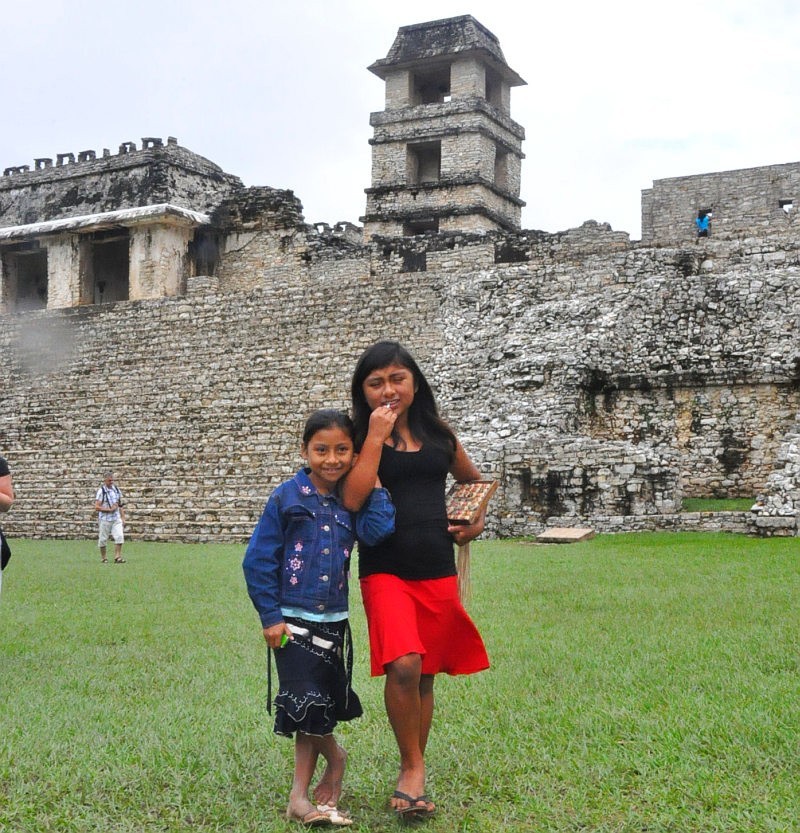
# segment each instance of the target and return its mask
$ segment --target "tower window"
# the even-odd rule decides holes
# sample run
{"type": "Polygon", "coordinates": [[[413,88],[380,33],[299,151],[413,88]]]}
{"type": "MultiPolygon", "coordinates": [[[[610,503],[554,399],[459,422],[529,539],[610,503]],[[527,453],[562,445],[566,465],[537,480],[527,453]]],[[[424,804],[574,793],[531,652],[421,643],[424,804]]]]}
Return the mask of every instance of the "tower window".
{"type": "MultiPolygon", "coordinates": [[[[415,220],[405,222],[403,228],[403,236],[414,236],[429,233],[437,233],[439,230],[439,222],[438,218],[428,218],[415,220]]],[[[403,271],[425,271],[425,269],[419,269],[411,270],[405,267],[403,271]]]]}
{"type": "Polygon", "coordinates": [[[418,252],[412,251],[407,251],[403,252],[403,261],[401,271],[405,273],[412,272],[424,272],[427,270],[426,259],[426,252],[423,250],[418,252]]]}
{"type": "Polygon", "coordinates": [[[502,82],[500,77],[495,73],[487,69],[486,76],[486,89],[485,96],[487,101],[499,109],[504,110],[502,82]]]}
{"type": "Polygon", "coordinates": [[[416,72],[413,76],[412,105],[442,103],[449,101],[451,95],[450,66],[446,65],[436,68],[432,68],[422,72],[416,72]]]}
{"type": "Polygon", "coordinates": [[[414,185],[439,181],[441,172],[441,141],[436,141],[409,145],[407,151],[407,184],[414,185]]]}
{"type": "Polygon", "coordinates": [[[509,153],[498,146],[495,151],[494,180],[494,184],[499,188],[506,190],[508,189],[508,173],[509,153]]]}
{"type": "Polygon", "coordinates": [[[780,208],[788,215],[792,213],[794,209],[794,199],[780,199],[779,204],[780,208]]]}
{"type": "Polygon", "coordinates": [[[37,248],[39,244],[22,244],[7,250],[3,255],[3,263],[6,280],[5,293],[16,311],[27,311],[47,308],[48,298],[48,279],[47,250],[37,248]]]}

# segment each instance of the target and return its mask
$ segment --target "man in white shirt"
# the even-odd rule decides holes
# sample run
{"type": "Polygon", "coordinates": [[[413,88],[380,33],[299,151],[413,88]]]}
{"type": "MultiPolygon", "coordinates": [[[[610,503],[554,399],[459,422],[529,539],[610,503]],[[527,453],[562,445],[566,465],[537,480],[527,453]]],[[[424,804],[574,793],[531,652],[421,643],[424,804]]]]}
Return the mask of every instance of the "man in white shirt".
{"type": "Polygon", "coordinates": [[[115,546],[114,555],[114,563],[126,563],[121,553],[124,540],[123,524],[124,520],[124,512],[121,492],[114,483],[112,471],[106,471],[103,476],[103,482],[96,494],[95,508],[99,515],[99,535],[98,544],[101,556],[101,563],[108,563],[106,552],[106,545],[110,536],[113,540],[115,546]]]}

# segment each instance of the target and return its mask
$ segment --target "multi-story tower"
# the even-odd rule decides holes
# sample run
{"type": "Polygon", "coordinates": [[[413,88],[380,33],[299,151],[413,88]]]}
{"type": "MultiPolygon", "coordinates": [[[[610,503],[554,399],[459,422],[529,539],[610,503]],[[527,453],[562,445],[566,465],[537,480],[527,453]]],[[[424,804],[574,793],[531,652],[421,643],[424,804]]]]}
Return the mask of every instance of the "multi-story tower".
{"type": "Polygon", "coordinates": [[[372,138],[372,186],[366,190],[365,237],[410,235],[433,231],[519,230],[522,202],[519,198],[524,129],[510,118],[510,87],[526,84],[507,64],[496,37],[470,15],[401,27],[387,57],[376,61],[368,68],[386,82],[385,111],[371,114],[372,138]]]}

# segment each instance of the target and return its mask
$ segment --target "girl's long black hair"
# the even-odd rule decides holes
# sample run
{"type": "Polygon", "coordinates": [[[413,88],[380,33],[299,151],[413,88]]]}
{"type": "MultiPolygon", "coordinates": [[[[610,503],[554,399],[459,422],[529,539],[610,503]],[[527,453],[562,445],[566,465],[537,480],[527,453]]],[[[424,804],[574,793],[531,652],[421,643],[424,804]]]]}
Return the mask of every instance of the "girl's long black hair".
{"type": "MultiPolygon", "coordinates": [[[[439,414],[431,387],[409,351],[396,341],[380,341],[367,348],[358,360],[351,382],[351,392],[355,430],[355,448],[359,451],[367,434],[371,411],[363,391],[363,383],[372,372],[394,364],[407,368],[413,375],[416,390],[413,403],[408,411],[408,425],[413,436],[423,444],[428,443],[446,450],[451,457],[455,454],[456,436],[439,414]]],[[[399,443],[399,437],[393,437],[394,441],[399,443]]]]}

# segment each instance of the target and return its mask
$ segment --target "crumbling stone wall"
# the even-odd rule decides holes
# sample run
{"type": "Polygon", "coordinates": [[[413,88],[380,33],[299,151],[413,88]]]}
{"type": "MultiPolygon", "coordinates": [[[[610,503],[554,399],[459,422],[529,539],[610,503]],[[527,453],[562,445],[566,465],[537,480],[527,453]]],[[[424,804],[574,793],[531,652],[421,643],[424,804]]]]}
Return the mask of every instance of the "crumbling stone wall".
{"type": "Polygon", "coordinates": [[[186,297],[5,316],[0,331],[0,349],[6,358],[0,378],[4,404],[0,412],[0,443],[13,469],[18,500],[8,526],[8,534],[41,537],[90,537],[94,536],[93,497],[102,468],[113,467],[128,501],[130,539],[170,540],[240,540],[249,534],[270,490],[300,466],[299,438],[306,415],[319,406],[346,406],[346,380],[358,353],[369,342],[389,331],[416,347],[422,358],[442,348],[437,332],[425,329],[422,316],[402,323],[406,298],[413,294],[421,308],[435,305],[433,291],[425,292],[409,278],[377,279],[372,286],[381,304],[360,302],[357,293],[322,275],[302,289],[288,281],[246,292],[216,293],[218,279],[194,280],[186,297]]]}
{"type": "Polygon", "coordinates": [[[108,212],[119,209],[169,203],[200,212],[214,210],[224,198],[243,186],[239,178],[223,172],[219,166],[183,147],[171,136],[165,145],[160,139],[143,139],[139,150],[134,142],[123,143],[115,155],[104,149],[102,157],[92,151],[58,154],[54,165],[52,158],[36,160],[33,171],[28,165],[7,168],[0,180],[0,227],[26,225],[64,218],[108,212]]]}
{"type": "Polygon", "coordinates": [[[800,413],[798,419],[786,435],[776,456],[775,467],[756,503],[749,519],[750,530],[760,535],[769,536],[792,536],[800,534],[800,413]]]}
{"type": "Polygon", "coordinates": [[[703,247],[646,247],[596,222],[564,233],[458,234],[376,239],[364,246],[350,230],[292,224],[292,199],[264,192],[231,228],[218,275],[189,279],[187,296],[3,316],[0,349],[6,360],[0,371],[0,447],[13,466],[20,499],[8,521],[12,535],[93,536],[92,497],[101,469],[112,466],[129,498],[132,537],[168,540],[239,540],[248,535],[271,488],[299,465],[298,438],[303,419],[314,407],[347,407],[349,375],[359,352],[377,338],[397,338],[413,349],[437,391],[442,410],[483,472],[501,481],[488,526],[495,535],[532,535],[547,524],[588,522],[607,530],[676,526],[683,495],[761,494],[800,409],[800,351],[797,339],[800,244],[788,237],[749,241],[710,241],[703,247]]]}
{"type": "Polygon", "coordinates": [[[735,237],[752,238],[775,234],[797,234],[797,215],[800,210],[800,162],[655,180],[652,188],[642,191],[642,242],[650,244],[675,244],[688,243],[698,238],[694,221],[700,211],[711,210],[713,214],[710,232],[711,237],[735,237]]]}

